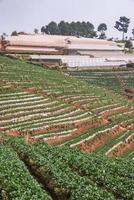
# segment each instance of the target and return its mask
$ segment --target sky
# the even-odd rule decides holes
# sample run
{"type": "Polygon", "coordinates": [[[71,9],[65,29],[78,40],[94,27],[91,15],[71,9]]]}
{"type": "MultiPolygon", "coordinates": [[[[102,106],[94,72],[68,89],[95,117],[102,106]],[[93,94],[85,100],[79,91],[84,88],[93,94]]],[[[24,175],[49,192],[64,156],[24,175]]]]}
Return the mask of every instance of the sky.
{"type": "Polygon", "coordinates": [[[4,33],[11,34],[11,32],[15,30],[18,31],[23,31],[27,32],[32,33],[35,28],[37,28],[40,30],[41,26],[46,25],[51,21],[56,21],[57,23],[63,20],[68,22],[75,21],[88,21],[94,24],[96,30],[100,23],[106,23],[108,27],[107,36],[110,37],[117,37],[121,38],[121,33],[114,28],[115,22],[121,16],[125,16],[131,19],[131,23],[129,27],[128,36],[131,36],[132,29],[134,29],[134,0],[0,0],[0,34],[4,33]]]}

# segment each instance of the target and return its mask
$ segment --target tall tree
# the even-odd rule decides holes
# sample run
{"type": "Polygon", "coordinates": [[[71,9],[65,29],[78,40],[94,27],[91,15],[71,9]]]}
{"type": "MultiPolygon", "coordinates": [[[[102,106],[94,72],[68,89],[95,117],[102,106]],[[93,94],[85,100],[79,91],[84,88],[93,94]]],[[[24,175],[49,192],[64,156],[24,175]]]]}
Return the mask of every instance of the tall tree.
{"type": "Polygon", "coordinates": [[[17,36],[18,35],[17,31],[13,31],[11,34],[11,36],[17,36]]]}
{"type": "Polygon", "coordinates": [[[97,31],[101,33],[100,34],[99,39],[106,39],[106,36],[105,31],[107,31],[107,25],[105,23],[101,23],[98,27],[97,31]]]}
{"type": "Polygon", "coordinates": [[[65,22],[66,21],[61,21],[58,25],[59,31],[61,35],[70,35],[71,33],[70,27],[69,23],[65,22]]]}
{"type": "Polygon", "coordinates": [[[127,33],[130,22],[130,19],[124,16],[122,18],[121,16],[118,22],[117,20],[114,27],[118,30],[122,32],[122,39],[124,42],[124,37],[125,33],[127,33]]]}
{"type": "Polygon", "coordinates": [[[87,37],[90,38],[97,37],[97,36],[94,25],[92,23],[88,22],[87,23],[87,30],[88,32],[87,37]]]}
{"type": "Polygon", "coordinates": [[[77,25],[76,25],[76,22],[73,21],[69,24],[71,32],[70,35],[74,36],[78,36],[76,32],[76,27],[77,26],[77,27],[80,26],[80,22],[77,22],[77,25]]]}
{"type": "Polygon", "coordinates": [[[37,35],[39,31],[36,27],[34,30],[35,35],[36,33],[37,35]]]}
{"type": "Polygon", "coordinates": [[[125,48],[131,49],[133,46],[132,42],[129,40],[128,39],[125,43],[125,48]]]}
{"type": "Polygon", "coordinates": [[[74,21],[70,23],[63,21],[61,21],[57,26],[57,23],[53,22],[49,23],[46,27],[42,26],[41,31],[43,33],[51,34],[54,35],[54,34],[57,35],[59,34],[64,35],[70,35],[79,37],[83,36],[81,37],[86,37],[91,38],[96,37],[96,31],[94,29],[94,25],[89,22],[74,22],[74,21]]]}
{"type": "Polygon", "coordinates": [[[42,26],[41,29],[41,33],[43,33],[44,35],[45,31],[45,26],[42,26]]]}
{"type": "Polygon", "coordinates": [[[53,21],[51,22],[47,25],[45,29],[45,33],[54,35],[58,35],[60,33],[59,28],[56,22],[53,21]]]}

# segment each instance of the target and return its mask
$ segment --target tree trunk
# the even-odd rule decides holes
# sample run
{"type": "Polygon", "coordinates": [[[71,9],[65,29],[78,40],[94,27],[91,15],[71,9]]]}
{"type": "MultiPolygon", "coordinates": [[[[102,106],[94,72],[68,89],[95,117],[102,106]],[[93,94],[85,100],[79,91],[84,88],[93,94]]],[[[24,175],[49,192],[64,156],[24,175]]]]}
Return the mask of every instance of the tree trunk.
{"type": "Polygon", "coordinates": [[[124,42],[124,36],[125,34],[123,30],[123,32],[122,39],[124,42]]]}

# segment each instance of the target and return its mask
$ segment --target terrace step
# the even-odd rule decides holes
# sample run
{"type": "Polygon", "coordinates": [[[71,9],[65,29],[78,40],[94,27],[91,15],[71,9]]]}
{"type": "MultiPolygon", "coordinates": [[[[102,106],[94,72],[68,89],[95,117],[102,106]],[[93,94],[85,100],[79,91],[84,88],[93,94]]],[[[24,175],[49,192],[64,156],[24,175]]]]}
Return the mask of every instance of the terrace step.
{"type": "Polygon", "coordinates": [[[95,149],[111,140],[112,139],[117,135],[120,134],[126,130],[126,129],[121,126],[121,124],[119,125],[115,125],[113,128],[104,130],[94,134],[74,145],[72,146],[76,146],[78,147],[83,151],[87,153],[94,151],[95,149]]]}
{"type": "Polygon", "coordinates": [[[107,155],[111,157],[112,156],[120,156],[124,154],[126,152],[131,149],[134,149],[134,133],[132,134],[127,138],[125,140],[121,141],[114,146],[113,147],[113,148],[108,151],[107,154],[107,155]]]}

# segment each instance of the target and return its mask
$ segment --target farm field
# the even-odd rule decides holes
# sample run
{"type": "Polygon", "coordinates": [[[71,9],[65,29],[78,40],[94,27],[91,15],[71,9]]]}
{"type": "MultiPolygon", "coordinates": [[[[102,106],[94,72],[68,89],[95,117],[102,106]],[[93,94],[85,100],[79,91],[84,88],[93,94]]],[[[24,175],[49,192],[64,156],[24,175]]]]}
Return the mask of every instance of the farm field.
{"type": "Polygon", "coordinates": [[[134,173],[133,161],[131,159],[111,158],[107,158],[106,156],[99,154],[89,155],[68,147],[51,147],[43,142],[39,142],[31,144],[26,144],[23,138],[5,138],[2,145],[0,147],[0,167],[2,179],[1,178],[3,195],[8,199],[35,199],[50,200],[54,199],[61,200],[88,200],[93,199],[97,200],[104,199],[108,200],[120,199],[129,200],[133,199],[134,191],[134,181],[133,177],[134,173]]]}
{"type": "MultiPolygon", "coordinates": [[[[121,200],[133,200],[134,194],[134,101],[129,100],[121,95],[119,85],[112,85],[113,81],[109,84],[106,79],[104,85],[99,83],[101,79],[97,82],[88,81],[83,77],[78,77],[78,72],[70,74],[59,71],[47,70],[40,66],[31,64],[24,61],[9,58],[5,56],[0,56],[0,198],[3,200],[36,200],[40,199],[45,200],[108,200],[116,199],[121,200]],[[107,87],[108,83],[110,87],[107,87]]],[[[130,89],[134,86],[132,77],[134,72],[125,71],[130,74],[124,76],[131,76],[126,81],[130,89]]],[[[98,78],[96,74],[95,80],[98,78]]]]}
{"type": "Polygon", "coordinates": [[[41,140],[46,143],[58,146],[63,146],[65,145],[78,148],[85,152],[94,152],[92,151],[102,152],[107,155],[116,155],[121,156],[128,151],[132,156],[134,144],[133,135],[134,137],[134,102],[124,98],[119,94],[114,92],[104,87],[100,87],[92,84],[87,84],[85,80],[80,80],[62,72],[43,69],[42,67],[26,63],[25,61],[21,61],[0,56],[0,85],[1,83],[0,92],[0,129],[4,136],[5,135],[28,136],[31,140],[41,140]]]}
{"type": "Polygon", "coordinates": [[[77,77],[81,79],[82,80],[86,80],[89,84],[93,84],[99,86],[101,86],[114,91],[117,93],[121,93],[122,91],[122,85],[127,88],[133,88],[134,86],[134,70],[129,68],[128,69],[124,69],[106,70],[86,71],[82,71],[76,72],[78,71],[70,72],[69,74],[75,77],[77,77]]]}

